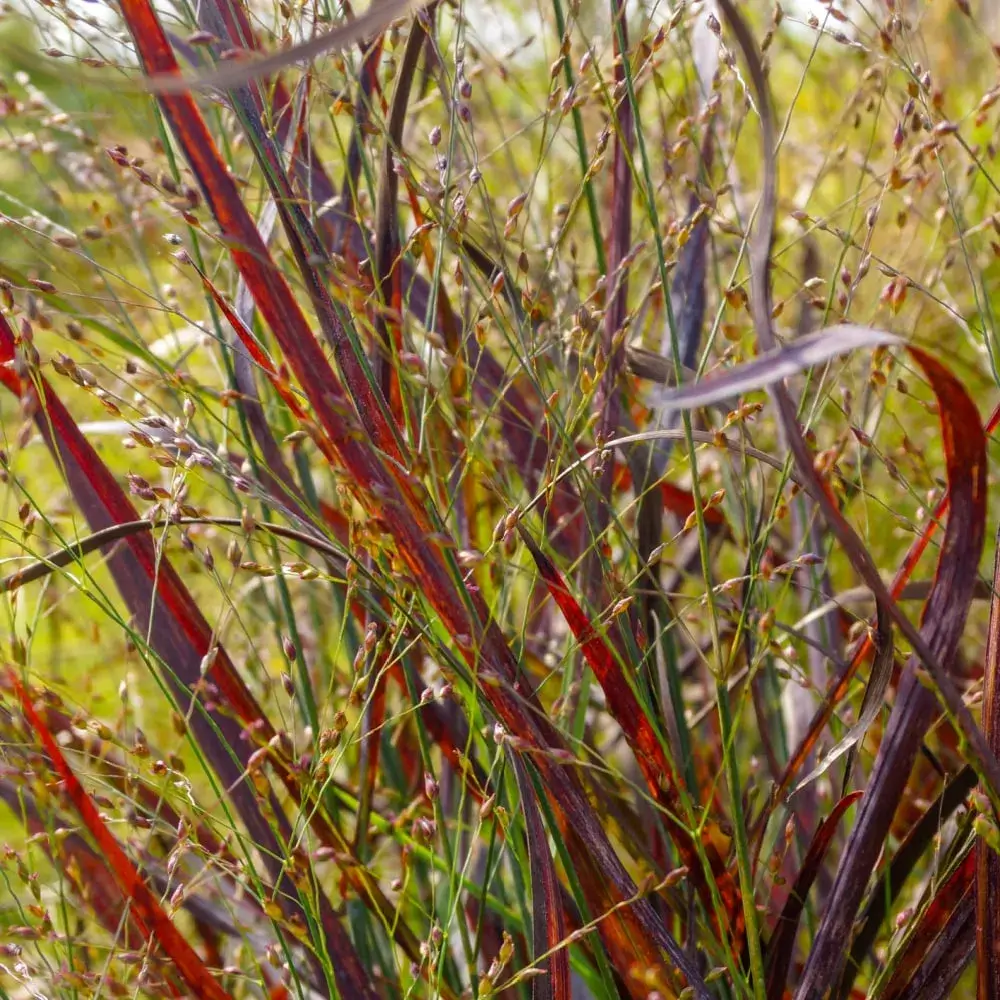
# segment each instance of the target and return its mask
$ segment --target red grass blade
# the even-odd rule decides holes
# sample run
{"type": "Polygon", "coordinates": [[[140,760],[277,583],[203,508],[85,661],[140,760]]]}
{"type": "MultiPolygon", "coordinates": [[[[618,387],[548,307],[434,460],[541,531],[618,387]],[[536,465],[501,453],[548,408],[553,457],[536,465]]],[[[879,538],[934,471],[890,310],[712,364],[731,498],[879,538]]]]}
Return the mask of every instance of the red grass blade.
{"type": "Polygon", "coordinates": [[[81,833],[69,832],[58,838],[49,837],[51,827],[40,814],[35,800],[24,787],[24,775],[13,772],[10,778],[0,778],[0,797],[8,806],[13,814],[23,821],[28,832],[33,836],[40,837],[43,848],[67,880],[83,905],[89,908],[106,931],[120,936],[119,940],[126,949],[135,950],[142,946],[145,938],[135,917],[126,909],[126,899],[107,865],[81,833]]]}
{"type": "Polygon", "coordinates": [[[844,775],[844,787],[848,785],[856,746],[861,743],[872,724],[885,704],[885,697],[893,672],[895,656],[891,619],[885,609],[879,604],[877,608],[877,640],[876,653],[857,720],[837,742],[810,773],[796,788],[793,795],[822,774],[845,753],[849,754],[844,775]]]}
{"type": "MultiPolygon", "coordinates": [[[[714,910],[711,891],[704,875],[697,847],[689,831],[680,821],[682,808],[676,775],[650,722],[609,646],[589,620],[553,563],[544,555],[524,528],[519,526],[521,535],[550,594],[564,615],[606,697],[609,711],[622,728],[654,799],[661,807],[662,820],[697,885],[707,912],[711,914],[714,910]]],[[[742,910],[736,886],[712,842],[713,824],[707,823],[703,837],[703,848],[710,862],[715,881],[731,925],[739,932],[742,910]]]]}
{"type": "Polygon", "coordinates": [[[840,821],[847,809],[861,797],[862,792],[854,792],[843,797],[817,829],[795,881],[777,922],[774,933],[769,942],[767,952],[767,1000],[782,1000],[788,973],[790,967],[800,920],[809,891],[819,871],[840,821]]]}
{"type": "Polygon", "coordinates": [[[308,414],[289,384],[281,376],[273,362],[257,341],[252,332],[226,298],[200,269],[195,268],[204,286],[234,330],[253,361],[264,373],[294,417],[303,423],[308,422],[308,414]]]}
{"type": "MultiPolygon", "coordinates": [[[[598,384],[595,405],[598,413],[596,435],[598,441],[608,441],[618,433],[622,417],[622,396],[620,384],[625,365],[625,346],[622,334],[628,311],[628,267],[624,266],[631,242],[633,185],[630,161],[635,142],[635,127],[632,104],[625,90],[625,60],[629,58],[625,0],[609,0],[614,53],[616,57],[614,69],[615,91],[618,97],[615,121],[607,263],[607,273],[603,276],[608,286],[601,346],[606,366],[598,384]]],[[[581,573],[586,580],[586,596],[592,607],[603,603],[605,583],[600,543],[610,523],[615,463],[607,462],[600,473],[597,489],[599,499],[593,512],[591,535],[596,544],[587,548],[581,573]]],[[[579,685],[581,667],[578,659],[573,662],[575,684],[579,685]]]]}
{"type": "MultiPolygon", "coordinates": [[[[327,432],[336,438],[346,436],[342,414],[342,394],[335,377],[288,284],[270,256],[244,204],[193,99],[185,94],[160,96],[162,111],[188,160],[238,268],[250,290],[259,309],[327,432]]],[[[370,385],[360,372],[357,359],[343,338],[337,338],[333,346],[357,403],[358,413],[376,447],[397,460],[401,458],[399,440],[382,413],[383,405],[372,397],[370,385]]],[[[147,73],[177,74],[177,64],[161,26],[147,0],[126,0],[121,8],[147,73]]],[[[278,202],[280,212],[297,201],[289,190],[278,202]]],[[[310,291],[322,296],[325,290],[311,282],[310,291]]]]}
{"type": "Polygon", "coordinates": [[[8,675],[17,694],[26,719],[39,738],[61,780],[64,789],[114,874],[116,882],[130,903],[135,921],[146,940],[162,949],[195,996],[207,1000],[228,1000],[229,994],[220,987],[195,951],[174,925],[102,819],[96,806],[68,764],[59,746],[36,711],[31,699],[14,670],[10,669],[8,675]]]}

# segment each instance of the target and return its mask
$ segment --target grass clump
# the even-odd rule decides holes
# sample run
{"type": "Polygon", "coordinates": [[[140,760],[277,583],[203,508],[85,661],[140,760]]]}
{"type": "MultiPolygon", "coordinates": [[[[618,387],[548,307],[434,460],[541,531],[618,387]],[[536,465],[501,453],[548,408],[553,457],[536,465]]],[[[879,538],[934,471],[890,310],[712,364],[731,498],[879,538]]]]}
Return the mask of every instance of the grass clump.
{"type": "Polygon", "coordinates": [[[384,1],[362,11],[207,0],[195,7],[132,0],[94,9],[55,1],[8,12],[2,24],[0,294],[3,603],[9,628],[0,683],[1,796],[9,808],[0,926],[3,995],[643,998],[997,997],[997,621],[986,549],[996,391],[992,281],[998,249],[992,138],[996,100],[988,17],[962,3],[919,11],[839,6],[552,4],[534,8],[384,1]]]}

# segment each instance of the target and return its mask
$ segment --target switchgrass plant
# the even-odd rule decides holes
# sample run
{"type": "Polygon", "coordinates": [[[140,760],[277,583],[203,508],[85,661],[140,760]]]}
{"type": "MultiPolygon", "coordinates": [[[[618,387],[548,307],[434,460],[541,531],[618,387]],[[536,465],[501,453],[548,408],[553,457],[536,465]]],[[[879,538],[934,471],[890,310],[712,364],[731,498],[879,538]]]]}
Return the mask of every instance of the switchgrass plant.
{"type": "Polygon", "coordinates": [[[1000,252],[993,137],[998,96],[989,12],[963,1],[928,5],[542,2],[539,6],[380,0],[361,12],[346,4],[46,0],[4,14],[0,90],[0,357],[3,501],[0,552],[7,633],[0,684],[0,796],[8,807],[0,889],[0,996],[11,997],[670,998],[1000,997],[997,667],[1000,627],[987,544],[997,390],[993,281],[1000,252]]]}

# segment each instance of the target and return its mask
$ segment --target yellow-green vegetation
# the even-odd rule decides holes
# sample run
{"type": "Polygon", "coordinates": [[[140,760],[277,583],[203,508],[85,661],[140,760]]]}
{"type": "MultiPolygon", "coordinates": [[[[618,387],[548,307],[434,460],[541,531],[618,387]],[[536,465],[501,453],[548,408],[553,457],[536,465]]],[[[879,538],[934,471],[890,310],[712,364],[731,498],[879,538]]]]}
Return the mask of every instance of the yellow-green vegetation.
{"type": "Polygon", "coordinates": [[[0,652],[0,824],[0,997],[164,996],[618,998],[1000,997],[997,640],[993,588],[1000,200],[996,169],[1000,22],[985,2],[744,4],[599,2],[347,4],[28,0],[0,16],[0,652]]]}

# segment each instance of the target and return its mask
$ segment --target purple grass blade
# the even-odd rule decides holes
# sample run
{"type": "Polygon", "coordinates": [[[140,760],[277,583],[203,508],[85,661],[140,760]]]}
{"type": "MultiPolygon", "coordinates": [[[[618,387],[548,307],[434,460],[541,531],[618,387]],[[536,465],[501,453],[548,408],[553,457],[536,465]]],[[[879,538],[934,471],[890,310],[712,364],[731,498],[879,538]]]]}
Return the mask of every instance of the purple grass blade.
{"type": "Polygon", "coordinates": [[[908,935],[901,954],[892,957],[890,976],[877,992],[877,1000],[943,1000],[954,995],[952,990],[975,954],[976,926],[975,881],[975,851],[970,851],[964,860],[936,891],[934,896],[908,935]]]}
{"type": "Polygon", "coordinates": [[[531,1000],[570,1000],[570,975],[568,949],[564,943],[566,932],[558,879],[548,843],[548,839],[531,781],[524,764],[515,757],[513,761],[526,827],[532,897],[532,928],[533,962],[544,971],[543,977],[533,980],[531,1000]],[[538,957],[548,952],[553,952],[542,960],[538,957]]]}
{"type": "Polygon", "coordinates": [[[768,945],[767,958],[767,1000],[782,1000],[789,968],[791,964],[800,918],[805,907],[808,894],[819,872],[838,825],[846,810],[859,799],[862,793],[855,792],[842,798],[818,828],[780,915],[773,935],[768,945]]]}
{"type": "MultiPolygon", "coordinates": [[[[998,1000],[1000,996],[1000,858],[991,846],[981,839],[976,846],[977,863],[976,878],[976,939],[979,1000],[998,1000]]],[[[982,720],[984,735],[994,752],[1000,753],[1000,591],[1000,535],[998,535],[996,548],[993,586],[986,652],[984,662],[982,720]]]]}

